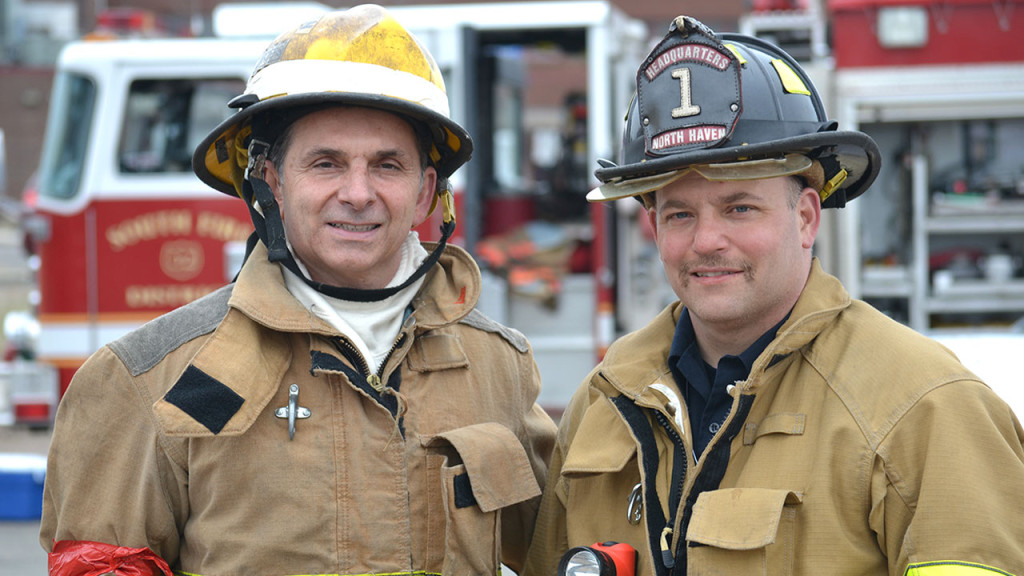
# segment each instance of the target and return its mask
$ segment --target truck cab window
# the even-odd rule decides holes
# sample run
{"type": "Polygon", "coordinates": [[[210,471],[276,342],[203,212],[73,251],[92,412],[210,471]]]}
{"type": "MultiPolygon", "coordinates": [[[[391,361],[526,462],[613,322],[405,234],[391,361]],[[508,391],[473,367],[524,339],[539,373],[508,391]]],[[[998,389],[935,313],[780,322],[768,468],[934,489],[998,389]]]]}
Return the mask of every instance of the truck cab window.
{"type": "Polygon", "coordinates": [[[235,79],[149,79],[133,81],[130,87],[118,147],[118,165],[121,173],[190,173],[192,153],[202,137],[232,112],[224,103],[244,89],[243,81],[235,79]]]}
{"type": "Polygon", "coordinates": [[[72,73],[61,73],[55,79],[51,104],[50,123],[47,128],[39,175],[39,194],[62,199],[73,198],[78,192],[85,162],[96,98],[96,86],[93,80],[83,75],[72,73]]]}

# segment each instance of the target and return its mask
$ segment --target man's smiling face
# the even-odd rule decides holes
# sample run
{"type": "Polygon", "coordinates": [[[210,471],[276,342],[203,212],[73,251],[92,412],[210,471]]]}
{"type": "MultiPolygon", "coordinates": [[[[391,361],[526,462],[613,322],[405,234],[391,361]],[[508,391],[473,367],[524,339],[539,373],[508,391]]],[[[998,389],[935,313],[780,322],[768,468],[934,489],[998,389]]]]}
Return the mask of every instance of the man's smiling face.
{"type": "Polygon", "coordinates": [[[340,287],[367,289],[383,288],[394,276],[400,263],[402,246],[411,229],[426,219],[436,182],[436,173],[432,167],[423,169],[414,131],[406,121],[394,114],[369,108],[337,107],[310,113],[291,125],[282,166],[267,165],[266,178],[280,206],[286,234],[296,258],[306,266],[312,280],[340,287]]]}
{"type": "Polygon", "coordinates": [[[820,218],[819,200],[813,189],[799,187],[794,179],[787,177],[739,181],[710,181],[695,173],[691,173],[657,191],[649,214],[668,279],[678,297],[688,308],[696,328],[700,325],[727,332],[766,324],[765,330],[779,321],[789,312],[802,290],[809,272],[811,251],[820,218]]]}

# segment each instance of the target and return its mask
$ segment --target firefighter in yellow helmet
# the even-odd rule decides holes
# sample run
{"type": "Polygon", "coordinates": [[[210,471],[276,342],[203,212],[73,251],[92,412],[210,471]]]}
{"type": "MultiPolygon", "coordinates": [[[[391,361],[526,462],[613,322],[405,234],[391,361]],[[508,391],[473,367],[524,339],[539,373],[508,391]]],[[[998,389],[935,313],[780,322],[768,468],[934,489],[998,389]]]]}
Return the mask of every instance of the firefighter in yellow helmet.
{"type": "Polygon", "coordinates": [[[242,94],[230,104],[239,110],[199,145],[193,162],[197,175],[216,189],[240,197],[250,208],[256,233],[237,281],[103,347],[80,368],[63,399],[54,429],[41,531],[53,576],[187,574],[199,576],[321,574],[499,574],[501,564],[522,568],[554,434],[554,424],[536,403],[540,377],[529,345],[520,333],[495,323],[474,308],[482,289],[479,270],[466,252],[445,242],[455,224],[447,178],[470,157],[471,137],[449,117],[445,85],[430,54],[383,8],[368,5],[331,13],[278,37],[266,50],[242,94]],[[444,210],[442,242],[423,245],[413,230],[437,202],[444,210]]]}
{"type": "MultiPolygon", "coordinates": [[[[381,8],[374,5],[362,5],[341,14],[327,16],[278,37],[268,47],[252,73],[244,93],[228,104],[239,111],[220,125],[197,147],[193,160],[194,171],[205,182],[221,192],[240,195],[250,209],[258,237],[268,249],[270,260],[282,262],[288,269],[305,279],[287,245],[279,204],[280,190],[274,191],[267,185],[267,161],[276,153],[278,162],[271,162],[270,171],[276,175],[289,139],[285,136],[295,121],[312,113],[341,106],[363,110],[367,108],[382,111],[405,121],[413,131],[429,194],[416,200],[443,206],[442,240],[432,257],[407,280],[416,281],[436,260],[455,227],[454,206],[447,178],[470,157],[473,143],[468,133],[450,118],[444,82],[437,64],[419,41],[381,8]]],[[[356,300],[377,300],[398,290],[392,289],[360,294],[356,286],[334,286],[325,281],[316,289],[356,300]]],[[[414,224],[422,222],[422,214],[414,224]]]]}
{"type": "Polygon", "coordinates": [[[636,548],[636,573],[645,576],[693,575],[797,575],[984,576],[1024,575],[1024,515],[1021,506],[1024,483],[1024,431],[1008,406],[941,345],[900,325],[851,295],[818,262],[812,251],[823,209],[840,208],[866,191],[878,172],[880,154],[871,137],[856,131],[841,131],[828,117],[812,83],[796,61],[774,45],[750,36],[715,33],[697,20],[680,15],[637,71],[636,95],[626,115],[620,163],[603,162],[595,174],[602,184],[587,196],[593,201],[642,198],[669,283],[679,299],[643,328],[616,341],[571,400],[563,416],[525,574],[539,576],[571,566],[573,575],[604,574],[598,543],[616,542],[636,548]]]}

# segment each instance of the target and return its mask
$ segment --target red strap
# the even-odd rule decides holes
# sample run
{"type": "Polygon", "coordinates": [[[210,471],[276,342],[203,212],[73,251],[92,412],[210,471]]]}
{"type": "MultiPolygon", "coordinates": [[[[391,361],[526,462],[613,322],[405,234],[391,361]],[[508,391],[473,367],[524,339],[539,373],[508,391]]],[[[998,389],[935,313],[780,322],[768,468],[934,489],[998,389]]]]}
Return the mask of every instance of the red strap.
{"type": "Polygon", "coordinates": [[[131,548],[90,541],[77,541],[64,540],[55,543],[52,550],[48,555],[48,568],[49,576],[99,576],[110,573],[120,576],[173,576],[168,563],[148,548],[131,548]]]}

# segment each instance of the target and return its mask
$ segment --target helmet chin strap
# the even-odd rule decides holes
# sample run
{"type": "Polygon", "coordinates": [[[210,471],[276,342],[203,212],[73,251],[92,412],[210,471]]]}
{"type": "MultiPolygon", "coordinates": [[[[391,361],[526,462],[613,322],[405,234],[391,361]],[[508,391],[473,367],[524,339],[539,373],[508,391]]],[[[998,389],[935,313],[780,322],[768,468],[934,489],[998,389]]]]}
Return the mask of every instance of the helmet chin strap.
{"type": "MultiPolygon", "coordinates": [[[[411,285],[423,276],[436,264],[455,228],[455,218],[445,219],[440,228],[441,238],[437,246],[411,275],[398,286],[379,289],[361,289],[335,286],[312,280],[302,273],[287,245],[283,223],[277,202],[267,182],[256,174],[262,174],[262,169],[266,156],[265,152],[255,153],[254,148],[267,145],[254,139],[249,151],[250,159],[242,185],[242,196],[248,207],[258,237],[268,247],[268,261],[280,263],[311,287],[321,293],[337,299],[358,302],[376,302],[389,298],[411,285]],[[261,209],[256,209],[257,203],[261,209]]],[[[254,246],[254,242],[247,244],[246,261],[254,246]]]]}

